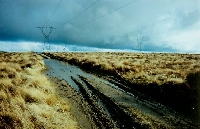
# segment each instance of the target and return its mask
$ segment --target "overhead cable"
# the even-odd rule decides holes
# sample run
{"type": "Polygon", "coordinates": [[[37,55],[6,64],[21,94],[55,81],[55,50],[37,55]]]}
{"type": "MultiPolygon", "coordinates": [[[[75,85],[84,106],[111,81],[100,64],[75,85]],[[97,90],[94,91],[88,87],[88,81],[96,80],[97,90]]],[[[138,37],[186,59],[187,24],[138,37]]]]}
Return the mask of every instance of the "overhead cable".
{"type": "MultiPolygon", "coordinates": [[[[172,18],[170,17],[163,19],[159,21],[153,23],[142,27],[142,28],[139,29],[143,31],[144,30],[145,30],[145,34],[147,34],[153,31],[151,30],[147,31],[147,28],[149,28],[163,22],[172,18]]],[[[198,13],[198,14],[187,17],[182,19],[183,21],[184,19],[184,21],[195,17],[199,17],[200,13],[198,13]]],[[[133,32],[128,32],[128,33],[116,36],[113,37],[121,37],[125,35],[128,35],[132,33],[138,33],[138,31],[131,31],[133,32]]],[[[200,7],[198,6],[195,8],[193,8],[188,11],[194,11],[200,7]]],[[[180,13],[179,13],[174,16],[176,16],[180,15],[180,13]]],[[[160,34],[160,32],[158,33],[152,35],[155,35],[160,34]]],[[[164,31],[163,29],[162,33],[163,33],[167,30],[164,31]]]]}
{"type": "Polygon", "coordinates": [[[82,26],[88,24],[97,20],[104,17],[117,11],[133,3],[137,1],[138,0],[134,0],[130,2],[114,10],[109,12],[94,19],[86,22],[75,27],[77,27],[82,26]]]}
{"type": "Polygon", "coordinates": [[[62,1],[63,0],[60,0],[60,1],[50,16],[44,24],[43,27],[47,24],[50,19],[56,11],[60,5],[62,1]]]}
{"type": "Polygon", "coordinates": [[[69,20],[62,25],[64,25],[68,23],[83,13],[96,4],[99,0],[96,0],[96,1],[82,11],[73,17],[69,20]]]}

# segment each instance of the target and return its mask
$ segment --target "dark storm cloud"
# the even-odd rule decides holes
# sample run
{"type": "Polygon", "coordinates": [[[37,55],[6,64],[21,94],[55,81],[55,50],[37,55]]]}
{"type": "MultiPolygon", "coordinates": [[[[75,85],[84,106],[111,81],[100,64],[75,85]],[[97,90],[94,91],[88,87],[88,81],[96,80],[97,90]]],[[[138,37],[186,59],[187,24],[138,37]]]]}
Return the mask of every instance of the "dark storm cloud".
{"type": "MultiPolygon", "coordinates": [[[[107,0],[99,0],[96,4],[94,0],[63,0],[56,11],[55,9],[60,1],[61,0],[0,0],[0,40],[13,41],[29,41],[44,42],[44,37],[40,30],[35,27],[47,26],[51,26],[57,28],[51,33],[50,40],[51,43],[71,44],[89,46],[102,48],[133,49],[137,49],[138,44],[137,39],[138,36],[143,36],[146,38],[143,42],[143,50],[158,50],[179,49],[189,51],[187,45],[181,45],[180,42],[185,43],[182,41],[192,41],[191,45],[193,45],[192,50],[198,46],[200,40],[196,34],[199,32],[200,16],[200,1],[198,0],[185,1],[179,0],[138,0],[123,8],[114,12],[112,11],[127,4],[133,1],[131,0],[117,0],[113,1],[107,0]],[[88,9],[83,13],[77,16],[82,11],[91,5],[93,3],[95,3],[92,7],[88,9]],[[109,13],[109,15],[104,16],[104,15],[109,13]],[[174,37],[175,33],[177,37],[174,37]],[[176,47],[180,45],[182,47],[176,47]]],[[[49,30],[48,29],[44,29],[45,34],[48,34],[49,30]]]]}

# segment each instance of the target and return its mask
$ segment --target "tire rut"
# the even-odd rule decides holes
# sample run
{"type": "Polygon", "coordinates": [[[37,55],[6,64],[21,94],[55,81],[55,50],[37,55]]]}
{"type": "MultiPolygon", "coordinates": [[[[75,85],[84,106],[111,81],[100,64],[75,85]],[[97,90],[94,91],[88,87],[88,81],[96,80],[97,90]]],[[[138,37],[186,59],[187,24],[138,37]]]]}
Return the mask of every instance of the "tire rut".
{"type": "Polygon", "coordinates": [[[114,124],[113,123],[103,111],[98,105],[99,104],[95,101],[93,97],[91,97],[87,90],[84,88],[83,84],[73,77],[71,77],[72,79],[79,87],[80,92],[85,100],[90,104],[90,107],[93,112],[92,118],[96,124],[99,128],[104,128],[108,129],[110,128],[114,128],[114,124]]]}
{"type": "MultiPolygon", "coordinates": [[[[151,99],[149,99],[144,95],[142,95],[136,91],[132,91],[128,86],[119,80],[116,80],[113,78],[96,77],[87,73],[80,72],[80,71],[77,67],[76,69],[71,66],[65,68],[65,64],[50,60],[50,62],[48,62],[49,66],[53,72],[51,76],[56,76],[60,79],[67,81],[79,94],[83,100],[87,102],[87,106],[89,115],[91,120],[96,126],[96,128],[104,128],[108,129],[113,128],[123,128],[127,129],[134,128],[149,128],[144,125],[135,121],[135,116],[131,116],[124,108],[128,107],[122,107],[121,103],[117,101],[111,96],[109,91],[105,92],[99,88],[104,86],[102,85],[107,85],[106,90],[113,86],[109,84],[105,84],[106,80],[112,84],[118,86],[112,93],[118,93],[118,91],[124,92],[123,95],[126,94],[125,96],[129,95],[129,92],[133,94],[135,99],[134,104],[141,106],[138,108],[143,108],[151,111],[156,113],[159,117],[159,118],[163,116],[167,118],[164,119],[168,119],[168,115],[172,112],[168,112],[169,109],[166,107],[167,110],[163,110],[158,103],[158,105],[153,103],[151,99]],[[104,78],[103,83],[98,83],[101,81],[100,78],[104,78]],[[78,90],[74,88],[77,84],[78,90]],[[105,111],[105,107],[106,109],[108,111],[105,111]],[[101,102],[100,104],[99,99],[101,102]]],[[[171,122],[172,127],[181,127],[182,125],[187,128],[188,127],[195,128],[196,126],[182,118],[178,118],[181,121],[177,120],[177,119],[178,114],[175,114],[175,119],[172,120],[170,116],[167,122],[171,122]]],[[[132,104],[133,100],[129,101],[126,102],[132,104]]],[[[125,97],[121,95],[121,100],[125,97]]]]}
{"type": "Polygon", "coordinates": [[[102,93],[100,92],[96,89],[89,83],[87,82],[86,78],[82,77],[84,76],[79,76],[80,78],[86,85],[89,90],[92,91],[93,95],[94,95],[100,99],[101,99],[102,102],[105,107],[108,111],[112,120],[116,123],[118,128],[130,129],[133,128],[142,128],[140,124],[136,122],[127,114],[115,103],[108,97],[102,93]]]}

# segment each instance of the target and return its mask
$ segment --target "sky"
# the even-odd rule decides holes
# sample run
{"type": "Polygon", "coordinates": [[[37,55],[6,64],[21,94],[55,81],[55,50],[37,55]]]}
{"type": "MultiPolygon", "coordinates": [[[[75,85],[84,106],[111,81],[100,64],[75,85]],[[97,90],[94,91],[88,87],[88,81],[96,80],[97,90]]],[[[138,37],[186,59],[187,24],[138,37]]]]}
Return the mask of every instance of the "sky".
{"type": "Polygon", "coordinates": [[[0,0],[0,51],[132,51],[155,52],[172,52],[195,53],[200,53],[200,0],[0,0]],[[45,34],[49,40],[50,48],[45,38],[45,34]],[[50,33],[50,27],[53,27],[52,32],[50,33]],[[44,27],[43,29],[36,27],[44,27]]]}

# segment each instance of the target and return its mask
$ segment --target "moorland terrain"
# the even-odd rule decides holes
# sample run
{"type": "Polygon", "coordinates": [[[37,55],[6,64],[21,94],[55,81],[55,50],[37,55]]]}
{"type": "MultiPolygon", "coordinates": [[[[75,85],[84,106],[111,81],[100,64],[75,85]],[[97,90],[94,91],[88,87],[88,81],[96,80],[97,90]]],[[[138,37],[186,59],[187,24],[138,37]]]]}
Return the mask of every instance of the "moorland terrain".
{"type": "Polygon", "coordinates": [[[200,104],[199,97],[200,99],[200,54],[191,54],[169,53],[128,53],[106,52],[94,52],[82,53],[64,52],[58,53],[54,52],[45,54],[52,58],[70,63],[71,64],[76,65],[83,69],[87,71],[104,77],[111,80],[116,80],[120,81],[127,86],[122,88],[129,91],[135,92],[135,90],[148,95],[156,100],[176,109],[184,111],[188,110],[189,111],[200,112],[199,106],[200,104]]]}
{"type": "Polygon", "coordinates": [[[13,53],[1,52],[0,55],[0,128],[4,129],[23,128],[32,129],[51,128],[55,128],[59,129],[64,128],[68,128],[70,129],[77,128],[77,125],[73,118],[70,114],[70,104],[58,96],[56,92],[56,88],[54,84],[48,80],[46,76],[41,72],[46,69],[44,62],[42,57],[33,52],[19,53],[13,53]]]}
{"type": "Polygon", "coordinates": [[[169,128],[200,128],[200,75],[200,54],[162,53],[120,53],[110,52],[80,53],[68,52],[58,53],[56,52],[37,54],[33,52],[17,53],[0,52],[0,128],[70,128],[68,129],[79,128],[87,129],[94,128],[146,128],[150,129],[169,128]],[[78,91],[74,88],[75,84],[78,88],[78,91]],[[192,117],[184,117],[185,114],[192,117]]]}

